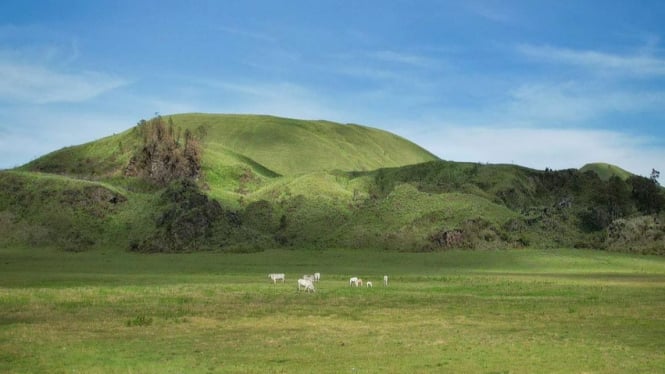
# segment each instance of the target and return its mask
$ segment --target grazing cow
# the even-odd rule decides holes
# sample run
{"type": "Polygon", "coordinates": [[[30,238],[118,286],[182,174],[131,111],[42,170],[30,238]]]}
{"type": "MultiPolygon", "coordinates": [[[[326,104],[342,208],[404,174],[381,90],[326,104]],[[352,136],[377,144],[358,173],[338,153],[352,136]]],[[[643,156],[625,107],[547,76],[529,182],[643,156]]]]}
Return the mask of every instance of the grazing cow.
{"type": "Polygon", "coordinates": [[[363,285],[363,280],[360,278],[358,278],[356,282],[356,287],[362,287],[363,285]]]}
{"type": "Polygon", "coordinates": [[[279,280],[281,280],[284,284],[285,280],[285,274],[283,273],[270,273],[272,274],[268,274],[268,278],[271,279],[274,284],[279,280]]]}
{"type": "Polygon", "coordinates": [[[384,287],[385,286],[389,285],[388,284],[388,275],[384,275],[383,280],[384,287]]]}
{"type": "Polygon", "coordinates": [[[315,289],[311,280],[301,279],[299,279],[298,282],[298,291],[302,291],[300,290],[303,289],[307,292],[315,292],[315,289]]]}
{"type": "Polygon", "coordinates": [[[371,281],[367,281],[366,284],[367,287],[369,288],[373,288],[373,285],[371,281]]]}
{"type": "Polygon", "coordinates": [[[357,288],[357,283],[358,279],[357,277],[351,277],[349,281],[349,285],[352,286],[356,286],[357,288]]]}
{"type": "Polygon", "coordinates": [[[302,279],[308,280],[313,282],[315,280],[315,276],[313,275],[303,275],[302,279]]]}
{"type": "Polygon", "coordinates": [[[315,272],[317,273],[314,273],[314,279],[316,282],[320,281],[321,274],[319,272],[315,272]]]}

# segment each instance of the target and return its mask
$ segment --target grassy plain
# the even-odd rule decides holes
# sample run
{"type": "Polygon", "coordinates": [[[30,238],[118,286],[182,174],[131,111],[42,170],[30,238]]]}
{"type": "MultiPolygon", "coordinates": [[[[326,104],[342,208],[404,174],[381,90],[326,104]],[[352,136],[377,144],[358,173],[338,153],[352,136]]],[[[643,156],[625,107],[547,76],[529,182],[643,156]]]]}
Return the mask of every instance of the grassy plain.
{"type": "Polygon", "coordinates": [[[465,372],[495,373],[574,372],[630,373],[665,372],[665,258],[579,250],[527,250],[426,253],[338,250],[274,250],[250,254],[203,253],[160,255],[141,255],[115,251],[67,252],[19,248],[1,248],[0,259],[0,372],[111,372],[134,373],[138,372],[357,373],[390,373],[465,372]],[[295,282],[300,275],[319,271],[323,274],[314,294],[297,293],[295,282]],[[374,288],[349,288],[347,281],[352,274],[374,282],[374,288]],[[286,272],[287,283],[272,285],[267,278],[268,272],[286,272]],[[391,276],[388,288],[380,285],[383,274],[391,276]]]}

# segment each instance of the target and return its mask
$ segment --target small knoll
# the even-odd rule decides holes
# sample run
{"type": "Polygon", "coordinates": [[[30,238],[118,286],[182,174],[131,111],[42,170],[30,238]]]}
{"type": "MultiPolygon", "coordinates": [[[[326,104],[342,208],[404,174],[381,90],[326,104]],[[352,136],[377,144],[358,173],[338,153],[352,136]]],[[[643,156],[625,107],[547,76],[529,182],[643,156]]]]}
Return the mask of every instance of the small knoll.
{"type": "Polygon", "coordinates": [[[606,163],[589,163],[584,165],[580,170],[582,172],[594,171],[602,180],[609,180],[612,176],[616,176],[624,180],[628,179],[633,174],[615,165],[610,164],[606,163]]]}

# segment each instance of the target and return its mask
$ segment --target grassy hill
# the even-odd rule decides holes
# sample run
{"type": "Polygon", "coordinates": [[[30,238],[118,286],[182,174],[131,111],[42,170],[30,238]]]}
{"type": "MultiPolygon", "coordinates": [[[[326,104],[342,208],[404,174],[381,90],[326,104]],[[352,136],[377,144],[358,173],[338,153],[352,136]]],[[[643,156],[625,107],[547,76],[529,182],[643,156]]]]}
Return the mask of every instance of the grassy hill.
{"type": "Polygon", "coordinates": [[[665,252],[665,223],[657,214],[665,204],[665,196],[645,178],[629,176],[616,181],[602,171],[619,175],[621,168],[598,164],[588,165],[582,170],[540,171],[513,165],[490,165],[442,161],[414,144],[387,132],[360,126],[262,116],[187,114],[164,117],[152,133],[146,130],[154,121],[143,122],[127,131],[97,141],[53,152],[13,171],[0,172],[0,242],[55,247],[73,250],[114,247],[146,252],[212,250],[247,252],[277,247],[306,248],[380,248],[407,251],[433,251],[453,248],[584,247],[651,253],[665,252]],[[144,171],[180,169],[185,161],[197,161],[189,182],[176,178],[155,182],[139,172],[128,172],[140,164],[137,157],[143,157],[144,171]],[[187,139],[197,147],[187,152],[187,139]],[[145,158],[146,152],[160,157],[145,158]]]}
{"type": "Polygon", "coordinates": [[[580,170],[581,172],[591,171],[595,172],[601,179],[605,180],[609,180],[612,176],[616,176],[624,180],[628,179],[633,174],[615,165],[604,163],[590,163],[583,166],[580,170]]]}
{"type": "Polygon", "coordinates": [[[206,151],[217,154],[227,152],[246,157],[279,175],[289,175],[326,170],[370,170],[386,167],[403,166],[438,159],[422,148],[395,135],[381,130],[350,124],[343,125],[326,121],[310,121],[264,116],[197,114],[170,115],[176,125],[191,129],[203,126],[207,132],[206,141],[206,151]]]}
{"type": "MultiPolygon", "coordinates": [[[[343,170],[348,171],[369,170],[413,164],[437,159],[434,155],[407,140],[385,131],[352,124],[344,125],[326,121],[311,121],[265,116],[243,115],[205,114],[194,113],[173,115],[164,117],[181,131],[200,131],[205,133],[205,166],[211,174],[225,175],[227,168],[240,165],[249,168],[263,176],[291,175],[324,170],[343,170]]],[[[126,165],[133,149],[139,141],[134,128],[122,133],[79,146],[68,147],[32,161],[22,168],[26,170],[90,176],[101,175],[114,175],[126,165]]]]}

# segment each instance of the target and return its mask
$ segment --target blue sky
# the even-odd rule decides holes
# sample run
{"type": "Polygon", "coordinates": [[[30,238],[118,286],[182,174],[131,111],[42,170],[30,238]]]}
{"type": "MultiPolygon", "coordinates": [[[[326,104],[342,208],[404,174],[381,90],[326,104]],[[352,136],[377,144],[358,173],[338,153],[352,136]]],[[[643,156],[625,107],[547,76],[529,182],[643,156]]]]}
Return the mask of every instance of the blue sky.
{"type": "Polygon", "coordinates": [[[61,147],[78,144],[128,129],[141,119],[181,112],[255,113],[363,124],[397,133],[447,160],[518,164],[540,169],[580,167],[588,162],[602,161],[616,164],[638,174],[648,175],[652,169],[665,170],[665,1],[374,1],[48,1],[8,0],[0,3],[0,169],[13,167],[61,147]]]}

